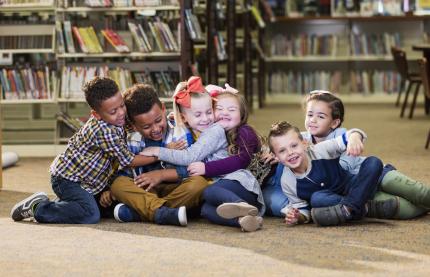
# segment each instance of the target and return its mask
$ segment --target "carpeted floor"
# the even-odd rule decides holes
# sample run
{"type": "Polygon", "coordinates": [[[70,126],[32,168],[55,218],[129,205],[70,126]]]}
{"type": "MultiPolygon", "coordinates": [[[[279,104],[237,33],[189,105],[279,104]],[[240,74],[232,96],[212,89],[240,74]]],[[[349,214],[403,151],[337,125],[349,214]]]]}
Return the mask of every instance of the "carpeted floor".
{"type": "MultiPolygon", "coordinates": [[[[234,228],[213,225],[202,219],[191,220],[187,228],[159,226],[145,223],[120,224],[110,220],[103,220],[99,225],[87,226],[45,225],[27,222],[14,224],[9,218],[9,212],[14,203],[32,192],[44,190],[50,193],[48,167],[52,159],[22,159],[17,166],[4,170],[4,186],[0,194],[0,273],[11,275],[49,275],[53,274],[70,275],[171,275],[175,276],[194,275],[245,275],[284,276],[288,274],[297,275],[353,275],[357,274],[427,276],[430,272],[430,215],[407,221],[369,220],[340,227],[320,228],[313,225],[286,227],[280,218],[265,218],[264,230],[253,233],[243,233],[234,228]]],[[[425,139],[430,128],[430,117],[424,115],[422,107],[418,107],[414,120],[398,118],[399,110],[390,104],[347,104],[346,128],[357,127],[366,131],[369,138],[366,145],[366,155],[376,155],[393,164],[403,173],[430,184],[430,150],[424,150],[425,139]]],[[[299,105],[275,103],[262,110],[255,111],[249,121],[260,133],[266,134],[271,122],[286,119],[302,128],[304,115],[299,105]]]]}

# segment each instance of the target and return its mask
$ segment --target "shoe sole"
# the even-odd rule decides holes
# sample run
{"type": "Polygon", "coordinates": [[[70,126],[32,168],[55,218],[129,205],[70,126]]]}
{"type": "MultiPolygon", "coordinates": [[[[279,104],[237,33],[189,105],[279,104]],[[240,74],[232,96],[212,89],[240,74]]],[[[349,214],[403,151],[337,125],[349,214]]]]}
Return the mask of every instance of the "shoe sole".
{"type": "Polygon", "coordinates": [[[43,192],[37,192],[39,193],[35,193],[26,198],[14,205],[15,206],[11,209],[10,216],[14,221],[19,221],[21,220],[17,220],[13,219],[13,214],[16,209],[20,206],[25,204],[27,202],[33,198],[41,196],[45,196],[48,200],[49,199],[47,194],[43,192]]]}
{"type": "Polygon", "coordinates": [[[181,206],[179,209],[178,213],[178,217],[180,225],[183,226],[187,226],[187,217],[186,210],[185,206],[181,206]]]}
{"type": "Polygon", "coordinates": [[[125,222],[121,220],[118,215],[119,211],[119,209],[125,204],[119,203],[121,204],[117,204],[114,209],[114,216],[115,220],[116,220],[121,223],[123,223],[125,222]]]}
{"type": "Polygon", "coordinates": [[[247,216],[247,215],[256,216],[258,215],[258,209],[255,207],[249,204],[245,203],[224,203],[217,207],[216,211],[219,216],[228,219],[247,216]]]}
{"type": "Polygon", "coordinates": [[[256,216],[247,215],[239,219],[239,223],[241,227],[242,231],[247,232],[251,232],[256,231],[262,228],[263,221],[262,217],[256,216]]]}

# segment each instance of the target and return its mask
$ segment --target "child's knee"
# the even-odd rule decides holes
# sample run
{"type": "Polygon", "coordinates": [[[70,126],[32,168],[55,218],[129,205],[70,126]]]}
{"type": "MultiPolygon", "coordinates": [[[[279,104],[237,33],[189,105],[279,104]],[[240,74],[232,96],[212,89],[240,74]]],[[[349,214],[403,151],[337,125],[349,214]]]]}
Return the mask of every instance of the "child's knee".
{"type": "Polygon", "coordinates": [[[382,173],[383,165],[382,161],[378,158],[374,156],[370,156],[366,158],[363,163],[364,163],[371,168],[376,170],[382,173]]]}

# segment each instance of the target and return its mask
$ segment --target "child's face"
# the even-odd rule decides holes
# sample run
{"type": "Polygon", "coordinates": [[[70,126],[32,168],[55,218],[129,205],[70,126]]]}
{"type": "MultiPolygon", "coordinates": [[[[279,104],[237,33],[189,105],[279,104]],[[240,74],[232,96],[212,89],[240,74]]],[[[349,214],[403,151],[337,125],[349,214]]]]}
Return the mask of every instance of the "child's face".
{"type": "Polygon", "coordinates": [[[227,131],[232,129],[236,127],[240,124],[241,120],[240,107],[238,102],[236,98],[231,96],[223,96],[218,98],[215,105],[215,118],[218,123],[227,131]]]}
{"type": "Polygon", "coordinates": [[[298,135],[294,130],[289,130],[286,134],[270,138],[270,142],[275,155],[282,164],[287,167],[298,173],[305,173],[307,166],[307,156],[305,151],[306,149],[306,143],[300,139],[298,135]]]}
{"type": "Polygon", "coordinates": [[[155,103],[149,112],[141,114],[134,116],[133,121],[134,119],[133,125],[134,129],[140,133],[143,137],[151,140],[158,141],[162,140],[167,128],[167,123],[165,113],[165,108],[163,104],[161,108],[155,103]]]}
{"type": "Polygon", "coordinates": [[[332,115],[332,111],[327,102],[314,100],[307,103],[306,109],[305,126],[306,130],[313,136],[318,137],[326,137],[331,131],[331,130],[336,128],[340,124],[340,120],[338,119],[333,120],[332,115]]]}
{"type": "Polygon", "coordinates": [[[181,115],[182,115],[184,123],[187,123],[192,130],[196,132],[202,132],[213,124],[214,120],[214,116],[212,104],[212,100],[209,95],[207,97],[195,98],[191,98],[191,108],[183,108],[181,115]]]}
{"type": "Polygon", "coordinates": [[[110,124],[120,127],[124,126],[125,122],[126,114],[126,107],[124,103],[123,98],[120,92],[117,92],[115,95],[103,101],[97,111],[92,110],[92,113],[98,120],[102,120],[110,124]]]}

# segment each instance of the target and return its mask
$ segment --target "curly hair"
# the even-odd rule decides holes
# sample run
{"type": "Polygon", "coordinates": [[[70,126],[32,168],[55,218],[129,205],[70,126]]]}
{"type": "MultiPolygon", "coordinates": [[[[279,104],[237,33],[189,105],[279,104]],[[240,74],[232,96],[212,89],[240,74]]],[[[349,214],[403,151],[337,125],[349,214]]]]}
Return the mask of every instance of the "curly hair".
{"type": "Polygon", "coordinates": [[[96,77],[91,80],[85,83],[82,89],[85,94],[86,101],[91,108],[97,112],[100,108],[102,102],[116,95],[120,91],[115,81],[109,78],[105,77],[96,77]]]}
{"type": "Polygon", "coordinates": [[[303,140],[303,136],[301,135],[300,131],[297,127],[292,125],[286,121],[281,121],[275,123],[271,125],[271,128],[269,132],[268,139],[269,145],[271,152],[274,152],[273,147],[271,143],[271,138],[276,137],[282,136],[286,134],[290,131],[292,130],[297,133],[300,140],[303,140]]]}
{"type": "Polygon", "coordinates": [[[310,94],[305,97],[303,105],[305,110],[306,109],[306,105],[311,101],[320,101],[324,102],[328,104],[331,110],[331,115],[333,120],[338,119],[340,120],[339,126],[336,127],[340,127],[344,120],[344,117],[345,111],[343,103],[340,98],[337,97],[328,91],[316,90],[317,91],[312,91],[310,94]]]}
{"type": "Polygon", "coordinates": [[[125,104],[127,108],[127,113],[128,119],[132,122],[134,122],[134,118],[135,116],[149,112],[156,103],[162,109],[162,104],[155,89],[151,85],[145,84],[136,84],[125,91],[123,95],[125,104]]]}

